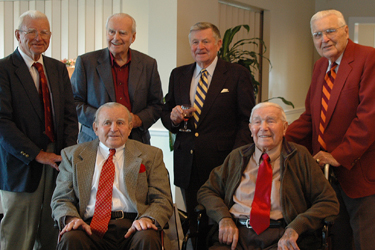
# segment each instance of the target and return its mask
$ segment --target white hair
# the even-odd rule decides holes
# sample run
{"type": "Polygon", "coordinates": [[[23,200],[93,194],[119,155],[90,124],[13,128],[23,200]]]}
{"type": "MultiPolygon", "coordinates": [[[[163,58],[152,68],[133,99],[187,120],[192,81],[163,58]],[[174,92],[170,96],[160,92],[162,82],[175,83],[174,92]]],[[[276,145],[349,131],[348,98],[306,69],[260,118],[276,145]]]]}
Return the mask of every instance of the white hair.
{"type": "Polygon", "coordinates": [[[107,18],[106,25],[106,30],[108,30],[108,25],[109,21],[111,18],[119,16],[120,17],[127,17],[131,19],[132,21],[132,32],[133,34],[136,33],[136,22],[134,18],[128,14],[124,13],[116,13],[112,15],[107,18]]]}
{"type": "Polygon", "coordinates": [[[269,102],[262,102],[260,103],[259,103],[255,106],[253,108],[251,112],[249,121],[251,124],[251,122],[253,115],[254,111],[261,108],[272,107],[274,107],[280,110],[281,115],[281,119],[284,123],[285,122],[287,121],[285,112],[284,112],[283,108],[279,105],[275,103],[269,102]]]}
{"type": "Polygon", "coordinates": [[[311,32],[313,33],[312,26],[315,21],[322,18],[330,15],[334,15],[337,17],[339,26],[343,26],[347,24],[346,23],[343,14],[339,11],[332,9],[328,10],[326,10],[320,11],[314,14],[312,17],[310,21],[311,32]]]}
{"type": "Polygon", "coordinates": [[[24,23],[24,19],[27,17],[32,18],[30,19],[35,19],[44,18],[48,20],[47,16],[43,13],[39,11],[35,10],[29,10],[25,12],[19,17],[18,30],[21,30],[24,23]]]}

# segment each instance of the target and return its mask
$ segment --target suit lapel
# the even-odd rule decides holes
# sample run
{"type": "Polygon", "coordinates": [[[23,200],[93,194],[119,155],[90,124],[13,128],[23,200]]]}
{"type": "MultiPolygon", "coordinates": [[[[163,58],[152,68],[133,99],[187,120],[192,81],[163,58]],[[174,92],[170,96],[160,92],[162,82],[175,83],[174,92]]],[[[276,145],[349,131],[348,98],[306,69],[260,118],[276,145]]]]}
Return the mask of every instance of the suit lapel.
{"type": "Polygon", "coordinates": [[[32,106],[33,106],[41,121],[42,120],[44,119],[43,108],[40,99],[39,94],[35,86],[35,84],[29,72],[29,70],[27,66],[19,52],[17,48],[13,54],[13,63],[17,68],[15,71],[15,73],[19,79],[21,85],[23,86],[32,106]]]}
{"type": "Polygon", "coordinates": [[[196,64],[194,63],[187,68],[187,70],[182,73],[179,79],[177,79],[177,83],[175,87],[178,88],[179,97],[175,99],[182,101],[180,102],[182,103],[175,103],[178,105],[188,104],[190,103],[193,107],[194,103],[191,103],[190,98],[190,91],[192,78],[195,68],[196,64]]]}
{"type": "Polygon", "coordinates": [[[350,63],[353,62],[354,58],[352,47],[352,43],[353,42],[349,41],[341,61],[334,84],[334,86],[331,92],[331,97],[329,101],[328,110],[327,109],[326,119],[327,119],[325,127],[327,127],[328,124],[336,106],[342,90],[348,77],[352,70],[350,63]]]}
{"type": "Polygon", "coordinates": [[[76,160],[77,181],[80,203],[80,214],[83,215],[84,213],[90,198],[92,182],[95,169],[95,165],[98,145],[99,145],[99,140],[97,139],[88,144],[82,150],[79,154],[76,160]]]}
{"type": "Polygon", "coordinates": [[[53,104],[52,108],[55,112],[53,117],[55,126],[56,129],[56,124],[60,124],[57,120],[60,116],[59,112],[58,114],[59,108],[58,110],[59,105],[64,102],[60,102],[60,95],[56,95],[55,93],[59,93],[59,88],[58,83],[59,85],[59,80],[58,75],[56,75],[57,70],[52,70],[53,65],[55,65],[51,59],[47,57],[43,56],[44,67],[46,70],[46,72],[50,88],[52,99],[53,104]]]}
{"type": "Polygon", "coordinates": [[[320,105],[311,105],[311,113],[312,117],[317,117],[317,119],[312,119],[314,124],[314,127],[319,128],[321,112],[321,109],[322,93],[325,75],[326,74],[325,70],[328,66],[328,60],[325,60],[322,66],[318,68],[317,76],[315,79],[317,86],[315,89],[316,93],[313,93],[313,99],[320,103],[318,104],[320,105]]]}
{"type": "Polygon", "coordinates": [[[111,101],[116,101],[114,85],[114,81],[113,78],[111,65],[110,60],[109,50],[108,49],[104,49],[101,56],[99,57],[98,62],[97,70],[100,78],[107,91],[107,92],[110,97],[111,101]]]}
{"type": "Polygon", "coordinates": [[[198,127],[207,115],[209,112],[214,103],[216,98],[220,95],[221,91],[222,90],[226,80],[226,75],[227,69],[225,66],[225,62],[220,59],[219,59],[215,68],[209,88],[206,96],[201,115],[200,116],[198,124],[198,127]]]}
{"type": "Polygon", "coordinates": [[[133,49],[131,53],[131,61],[129,69],[128,87],[129,97],[133,104],[133,107],[136,101],[135,97],[138,84],[140,78],[143,70],[143,65],[139,60],[139,59],[133,49]]]}
{"type": "Polygon", "coordinates": [[[142,159],[138,157],[142,154],[141,153],[134,145],[133,141],[129,140],[128,140],[125,145],[124,174],[124,179],[126,191],[129,196],[130,201],[132,202],[134,207],[137,207],[136,196],[137,181],[141,163],[142,163],[142,159]]]}

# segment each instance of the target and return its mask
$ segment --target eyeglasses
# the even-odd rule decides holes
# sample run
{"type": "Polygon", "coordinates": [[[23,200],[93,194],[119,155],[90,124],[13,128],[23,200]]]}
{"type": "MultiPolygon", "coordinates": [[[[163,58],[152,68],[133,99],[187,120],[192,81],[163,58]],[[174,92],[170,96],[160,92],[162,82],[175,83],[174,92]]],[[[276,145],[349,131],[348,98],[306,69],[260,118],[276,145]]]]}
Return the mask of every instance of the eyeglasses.
{"type": "Polygon", "coordinates": [[[38,32],[38,31],[34,29],[31,29],[27,30],[18,30],[21,32],[26,32],[24,33],[30,37],[30,38],[34,38],[38,36],[38,34],[39,34],[41,38],[46,39],[50,37],[51,36],[51,32],[45,30],[38,32]]]}
{"type": "Polygon", "coordinates": [[[322,38],[323,34],[324,34],[329,38],[330,38],[336,34],[338,30],[339,29],[347,25],[343,25],[343,26],[336,28],[330,28],[326,30],[315,32],[312,34],[314,39],[318,40],[322,38]]]}

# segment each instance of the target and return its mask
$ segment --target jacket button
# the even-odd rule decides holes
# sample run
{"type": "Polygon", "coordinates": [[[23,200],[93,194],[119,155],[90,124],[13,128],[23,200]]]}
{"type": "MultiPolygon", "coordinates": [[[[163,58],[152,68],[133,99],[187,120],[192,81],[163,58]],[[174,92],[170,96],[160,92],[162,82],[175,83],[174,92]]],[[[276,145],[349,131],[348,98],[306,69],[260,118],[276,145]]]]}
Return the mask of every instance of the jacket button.
{"type": "Polygon", "coordinates": [[[193,154],[193,150],[190,150],[190,153],[193,154]]]}
{"type": "Polygon", "coordinates": [[[195,134],[195,137],[198,137],[199,135],[199,133],[197,131],[195,134]]]}

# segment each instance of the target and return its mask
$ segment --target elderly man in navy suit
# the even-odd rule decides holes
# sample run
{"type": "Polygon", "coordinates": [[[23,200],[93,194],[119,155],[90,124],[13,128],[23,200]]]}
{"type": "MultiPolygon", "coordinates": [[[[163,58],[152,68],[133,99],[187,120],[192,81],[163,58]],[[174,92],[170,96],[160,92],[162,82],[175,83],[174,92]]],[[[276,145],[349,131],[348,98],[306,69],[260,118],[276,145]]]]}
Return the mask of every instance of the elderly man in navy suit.
{"type": "Polygon", "coordinates": [[[197,203],[197,192],[200,187],[208,178],[209,174],[214,167],[221,165],[225,158],[233,149],[251,142],[250,132],[248,128],[249,115],[255,103],[253,85],[252,87],[250,72],[244,67],[218,59],[217,54],[222,44],[218,28],[214,24],[201,22],[194,25],[190,28],[189,39],[192,53],[195,63],[179,67],[173,70],[170,77],[169,91],[165,99],[166,103],[163,108],[162,119],[163,125],[171,132],[177,134],[174,146],[174,184],[179,186],[182,190],[188,213],[192,214],[193,210],[197,203]],[[187,111],[195,116],[188,123],[188,128],[192,132],[182,132],[184,112],[180,106],[186,104],[195,106],[187,111]],[[204,90],[205,97],[201,96],[204,90]],[[204,84],[200,79],[204,79],[204,84]]]}
{"type": "Polygon", "coordinates": [[[0,190],[4,211],[4,217],[1,224],[1,249],[55,249],[58,230],[54,228],[53,221],[51,217],[50,201],[55,185],[55,178],[59,169],[58,165],[61,160],[60,152],[62,148],[76,144],[78,131],[77,115],[75,109],[71,86],[66,65],[56,60],[42,55],[48,48],[51,35],[49,21],[43,13],[31,10],[24,13],[20,16],[18,27],[14,33],[18,42],[18,48],[10,55],[0,61],[0,190]]]}
{"type": "Polygon", "coordinates": [[[71,79],[76,107],[78,115],[78,119],[82,126],[78,137],[79,143],[90,141],[97,138],[92,128],[95,113],[98,107],[107,102],[117,102],[126,106],[131,113],[133,120],[133,128],[129,138],[134,139],[150,145],[150,135],[148,129],[159,119],[161,114],[163,97],[160,78],[158,73],[156,60],[140,52],[130,49],[130,45],[135,41],[136,35],[136,22],[130,15],[123,13],[118,13],[108,17],[106,27],[106,35],[108,48],[87,53],[78,57],[76,63],[74,72],[71,79]]]}

